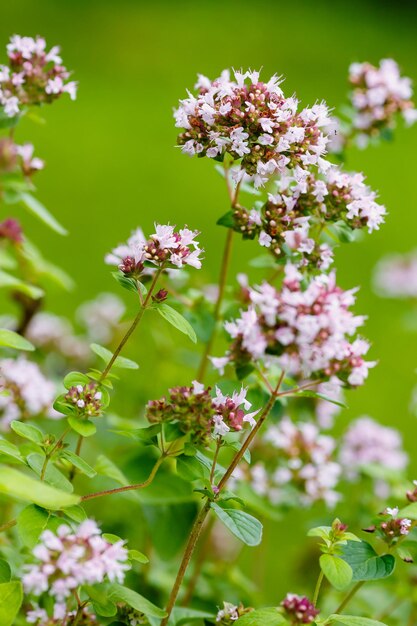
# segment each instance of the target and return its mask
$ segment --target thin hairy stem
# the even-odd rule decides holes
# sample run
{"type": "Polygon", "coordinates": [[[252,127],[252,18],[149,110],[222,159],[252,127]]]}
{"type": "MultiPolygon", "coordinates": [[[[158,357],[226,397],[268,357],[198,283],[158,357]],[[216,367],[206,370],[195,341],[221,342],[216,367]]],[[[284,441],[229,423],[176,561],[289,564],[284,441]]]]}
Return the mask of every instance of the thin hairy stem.
{"type": "Polygon", "coordinates": [[[200,541],[200,547],[188,585],[183,599],[181,603],[182,606],[188,606],[193,597],[198,581],[202,571],[205,560],[209,553],[211,533],[215,524],[216,518],[213,516],[207,520],[203,530],[203,535],[200,541]]]}
{"type": "Polygon", "coordinates": [[[17,520],[15,519],[5,523],[2,525],[0,525],[0,532],[3,532],[13,527],[17,524],[17,520]]]}
{"type": "Polygon", "coordinates": [[[97,498],[129,491],[143,489],[150,485],[153,481],[157,473],[159,468],[168,455],[164,453],[156,462],[151,471],[147,479],[143,482],[103,491],[93,493],[85,495],[81,497],[81,501],[85,501],[97,498]]]}
{"type": "Polygon", "coordinates": [[[102,382],[107,376],[112,368],[117,358],[120,354],[125,345],[139,324],[150,302],[157,282],[163,270],[163,265],[155,273],[151,285],[145,298],[142,303],[138,313],[131,325],[115,350],[110,360],[102,373],[98,382],[102,382]]]}
{"type": "Polygon", "coordinates": [[[184,553],[168,602],[166,609],[167,615],[161,622],[161,626],[167,626],[168,622],[176,601],[185,574],[200,535],[206,518],[210,510],[210,502],[208,499],[201,509],[195,521],[190,534],[184,553]]]}
{"type": "MultiPolygon", "coordinates": [[[[80,455],[81,449],[83,443],[84,437],[81,435],[79,435],[76,446],[75,453],[78,457],[80,455]]],[[[73,465],[71,469],[69,475],[69,479],[71,483],[74,480],[76,471],[76,467],[73,465]]]]}
{"type": "Polygon", "coordinates": [[[338,607],[335,612],[337,614],[341,613],[341,612],[347,605],[350,601],[365,583],[365,581],[361,581],[356,584],[342,602],[338,607]]]}
{"type": "MultiPolygon", "coordinates": [[[[214,319],[213,329],[204,350],[197,375],[197,380],[202,383],[206,374],[208,363],[208,359],[213,347],[217,332],[217,328],[221,315],[221,307],[223,302],[228,272],[230,264],[232,247],[234,232],[232,229],[228,229],[223,254],[218,283],[218,292],[213,315],[214,319]]],[[[240,181],[237,185],[234,192],[231,186],[227,168],[225,168],[225,175],[231,208],[233,209],[237,207],[240,188],[240,181]]]]}
{"type": "Polygon", "coordinates": [[[315,588],[313,599],[313,603],[316,608],[317,604],[320,592],[324,577],[324,573],[321,569],[320,571],[315,588]]]}
{"type": "Polygon", "coordinates": [[[46,454],[44,462],[42,467],[40,476],[40,480],[44,480],[48,464],[54,453],[63,441],[67,435],[71,430],[70,426],[63,432],[55,443],[51,450],[46,454]]]}
{"type": "Polygon", "coordinates": [[[216,447],[214,455],[211,469],[210,474],[210,483],[212,484],[214,479],[215,473],[218,457],[222,443],[222,438],[218,437],[216,444],[216,447]]]}
{"type": "MultiPolygon", "coordinates": [[[[193,525],[177,575],[173,587],[171,591],[166,609],[167,615],[161,622],[161,626],[167,626],[171,614],[176,602],[185,574],[201,533],[206,518],[210,510],[210,500],[207,500],[201,509],[193,525]]],[[[217,486],[218,495],[226,485],[232,474],[244,455],[274,405],[276,400],[279,395],[279,390],[285,375],[284,370],[280,376],[274,391],[259,418],[256,425],[246,439],[239,450],[232,459],[231,463],[217,486]]]]}

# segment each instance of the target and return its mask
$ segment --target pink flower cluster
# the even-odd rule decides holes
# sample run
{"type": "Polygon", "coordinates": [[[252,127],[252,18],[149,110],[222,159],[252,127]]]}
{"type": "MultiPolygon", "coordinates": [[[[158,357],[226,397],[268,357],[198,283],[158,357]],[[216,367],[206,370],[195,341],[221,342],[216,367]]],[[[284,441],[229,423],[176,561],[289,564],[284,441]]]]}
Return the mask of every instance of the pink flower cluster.
{"type": "Polygon", "coordinates": [[[54,619],[64,619],[68,611],[68,603],[74,590],[83,585],[93,585],[106,580],[123,582],[125,573],[130,568],[127,562],[128,554],[121,540],[111,545],[101,536],[101,532],[94,520],[86,520],[80,524],[75,532],[65,523],[59,527],[55,533],[49,530],[44,531],[40,538],[40,543],[33,549],[33,554],[37,561],[36,565],[26,565],[22,580],[25,592],[34,596],[40,597],[46,594],[55,600],[54,619]]]}
{"type": "Polygon", "coordinates": [[[365,184],[363,175],[346,173],[335,167],[331,167],[323,176],[319,177],[298,168],[293,175],[283,175],[278,179],[276,193],[268,193],[268,200],[260,209],[254,208],[249,211],[241,207],[236,208],[233,214],[234,228],[246,238],[258,237],[259,244],[269,249],[277,257],[282,257],[288,247],[293,258],[299,257],[298,265],[305,266],[317,265],[320,270],[327,270],[332,261],[332,252],[327,244],[319,244],[316,240],[315,234],[328,224],[342,221],[353,229],[367,228],[369,232],[379,229],[386,213],[385,207],[376,202],[376,194],[365,184]]]}
{"type": "Polygon", "coordinates": [[[292,625],[310,624],[315,621],[315,619],[320,612],[308,598],[297,595],[296,594],[288,593],[284,600],[280,603],[284,609],[290,620],[292,625]]]}
{"type": "Polygon", "coordinates": [[[146,240],[141,229],[136,230],[125,244],[120,245],[105,257],[105,263],[112,265],[117,265],[120,271],[127,276],[137,277],[143,274],[149,274],[152,267],[182,268],[185,264],[200,269],[201,267],[201,256],[203,252],[198,246],[198,242],[194,240],[199,233],[185,228],[175,231],[175,226],[155,224],[155,233],[146,240]]]}
{"type": "Polygon", "coordinates": [[[335,489],[341,474],[341,466],[332,459],[336,444],[332,437],[321,434],[318,428],[315,424],[307,422],[293,423],[289,417],[284,417],[278,424],[270,426],[262,438],[261,445],[263,460],[255,464],[251,469],[251,481],[254,491],[260,495],[267,497],[273,504],[278,504],[283,497],[283,485],[297,490],[302,504],[309,505],[313,502],[323,500],[328,506],[333,506],[339,499],[339,495],[335,489]]]}
{"type": "Polygon", "coordinates": [[[31,177],[34,173],[43,169],[45,165],[44,161],[42,159],[33,156],[34,152],[34,147],[32,144],[28,143],[21,145],[15,144],[13,140],[9,138],[2,138],[0,141],[0,173],[16,172],[19,168],[25,177],[31,177]]]}
{"type": "Polygon", "coordinates": [[[364,416],[351,423],[348,430],[344,436],[342,442],[339,459],[346,472],[347,476],[353,479],[359,475],[361,468],[367,465],[377,465],[395,471],[404,470],[408,463],[408,457],[402,446],[402,438],[399,432],[392,428],[383,426],[371,418],[364,416]]]}
{"type": "Polygon", "coordinates": [[[9,66],[0,65],[0,102],[7,116],[12,117],[18,114],[23,106],[30,105],[36,105],[52,102],[64,93],[68,93],[73,101],[76,97],[77,84],[73,81],[67,82],[70,74],[62,64],[62,60],[59,54],[60,50],[58,46],[54,46],[48,53],[46,49],[46,41],[41,37],[22,37],[18,35],[14,35],[7,46],[7,52],[9,60],[9,66]]]}
{"type": "Polygon", "coordinates": [[[369,369],[376,363],[364,361],[364,357],[370,346],[365,340],[353,337],[365,320],[364,316],[355,316],[349,308],[355,303],[355,290],[344,291],[335,284],[335,274],[315,276],[303,289],[300,272],[292,266],[286,265],[283,285],[279,291],[266,282],[260,286],[249,290],[250,305],[237,319],[226,323],[225,328],[234,341],[225,357],[212,358],[213,365],[222,370],[229,361],[239,368],[259,360],[275,360],[282,369],[295,376],[310,377],[326,380],[334,376],[353,387],[363,384],[369,369]]]}
{"type": "Polygon", "coordinates": [[[349,81],[352,87],[351,101],[355,111],[353,122],[354,128],[362,134],[360,136],[365,143],[367,136],[377,136],[383,129],[394,127],[397,114],[402,115],[407,124],[413,124],[417,119],[417,111],[412,101],[413,94],[411,80],[406,77],[402,77],[397,63],[391,59],[382,59],[378,67],[368,63],[353,63],[349,69],[349,81]]]}
{"type": "Polygon", "coordinates": [[[0,240],[5,239],[15,244],[21,244],[23,241],[23,232],[20,223],[16,220],[12,218],[7,218],[0,223],[0,240]]]}
{"type": "Polygon", "coordinates": [[[417,298],[417,251],[406,254],[396,254],[390,255],[380,260],[376,267],[374,275],[374,284],[378,293],[383,296],[393,298],[417,298]]]}
{"type": "Polygon", "coordinates": [[[235,392],[231,395],[225,395],[216,387],[216,396],[211,395],[211,389],[194,380],[192,387],[176,387],[169,390],[169,397],[164,397],[159,400],[150,401],[146,408],[146,416],[149,421],[154,423],[165,422],[175,422],[185,434],[190,434],[193,442],[203,444],[209,443],[212,437],[224,437],[228,432],[240,432],[246,422],[252,428],[255,424],[254,416],[259,412],[245,413],[251,408],[251,404],[246,398],[247,390],[243,388],[239,392],[235,392]]]}
{"type": "Polygon", "coordinates": [[[178,142],[183,152],[190,155],[206,156],[221,161],[227,153],[235,160],[241,159],[241,169],[237,172],[236,183],[246,175],[252,176],[256,187],[262,186],[273,173],[285,171],[287,167],[307,170],[314,165],[324,172],[330,165],[323,157],[326,151],[327,139],[322,130],[329,122],[327,106],[323,103],[298,111],[298,100],[294,97],[286,98],[280,87],[281,79],[274,75],[267,83],[261,82],[257,71],[233,71],[233,75],[226,69],[220,77],[212,81],[200,74],[196,85],[197,95],[189,93],[175,112],[176,126],[185,129],[179,136],[178,142]]]}
{"type": "Polygon", "coordinates": [[[47,611],[37,605],[32,605],[32,609],[28,610],[26,614],[26,622],[29,624],[35,624],[35,626],[69,626],[74,623],[75,618],[77,618],[79,626],[94,626],[98,623],[95,615],[91,611],[91,607],[88,606],[83,608],[81,616],[77,609],[65,611],[63,603],[58,603],[54,605],[53,615],[49,616],[47,611]]]}
{"type": "Polygon", "coordinates": [[[80,337],[75,335],[73,327],[67,319],[48,312],[40,312],[35,315],[30,322],[26,332],[27,338],[38,348],[46,352],[57,352],[68,359],[72,360],[84,362],[88,360],[91,353],[87,342],[80,337]]]}
{"type": "Polygon", "coordinates": [[[52,409],[52,406],[56,391],[55,384],[45,378],[37,364],[29,361],[23,357],[15,359],[6,359],[0,360],[0,390],[6,392],[7,395],[0,395],[0,424],[2,429],[7,429],[11,421],[18,419],[27,419],[41,415],[45,415],[49,417],[62,417],[52,409]]]}

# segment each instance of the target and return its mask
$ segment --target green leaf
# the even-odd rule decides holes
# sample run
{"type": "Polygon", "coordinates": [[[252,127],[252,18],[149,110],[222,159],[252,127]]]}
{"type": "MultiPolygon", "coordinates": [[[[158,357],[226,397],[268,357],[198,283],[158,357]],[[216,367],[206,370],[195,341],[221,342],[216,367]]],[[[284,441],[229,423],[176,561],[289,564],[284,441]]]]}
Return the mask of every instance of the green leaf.
{"type": "Polygon", "coordinates": [[[79,503],[79,496],[61,491],[42,482],[34,479],[16,469],[3,466],[0,466],[0,492],[11,497],[21,500],[31,502],[48,509],[55,510],[74,505],[79,503]]]}
{"type": "Polygon", "coordinates": [[[211,507],[218,517],[231,532],[239,539],[247,545],[252,546],[260,545],[259,544],[262,538],[262,524],[257,519],[245,512],[237,509],[225,509],[212,502],[211,507]]]}
{"type": "Polygon", "coordinates": [[[99,615],[105,617],[112,617],[117,614],[117,609],[116,602],[111,600],[108,596],[106,588],[104,585],[96,585],[92,586],[86,585],[82,587],[88,595],[92,601],[94,612],[99,615]]]}
{"type": "Polygon", "coordinates": [[[216,616],[212,613],[205,611],[198,610],[184,607],[174,607],[171,616],[170,620],[175,626],[188,625],[194,621],[199,621],[199,623],[204,623],[201,621],[206,619],[213,623],[216,616]]]}
{"type": "Polygon", "coordinates": [[[44,509],[35,505],[29,505],[20,512],[17,518],[17,528],[20,539],[25,546],[32,549],[38,542],[39,537],[46,528],[51,515],[44,509]]]}
{"type": "Polygon", "coordinates": [[[393,572],[395,565],[395,556],[388,554],[379,556],[371,545],[366,542],[363,541],[359,542],[348,542],[343,548],[342,559],[348,563],[352,569],[353,573],[352,581],[359,581],[376,580],[388,577],[393,572]]]}
{"type": "Polygon", "coordinates": [[[232,228],[232,229],[236,226],[234,218],[234,210],[230,210],[227,212],[217,220],[216,224],[224,226],[228,228],[232,228]]]}
{"type": "Polygon", "coordinates": [[[128,559],[136,561],[142,564],[146,564],[150,562],[149,561],[148,557],[139,551],[134,549],[130,549],[129,551],[128,549],[128,559]]]}
{"type": "Polygon", "coordinates": [[[22,463],[26,463],[23,458],[18,447],[10,442],[4,439],[0,438],[0,453],[8,456],[22,463]]]}
{"type": "Polygon", "coordinates": [[[399,516],[401,517],[405,517],[409,518],[413,520],[417,520],[417,502],[415,502],[410,504],[404,508],[399,512],[399,516]]]}
{"type": "Polygon", "coordinates": [[[334,614],[329,616],[325,623],[327,624],[336,623],[344,624],[346,626],[385,626],[387,625],[379,621],[363,617],[356,616],[342,615],[338,615],[334,614]]]}
{"type": "Polygon", "coordinates": [[[13,626],[23,600],[23,593],[21,581],[11,581],[11,582],[0,583],[0,624],[3,626],[13,626]]]}
{"type": "Polygon", "coordinates": [[[156,309],[160,315],[170,323],[170,324],[189,337],[193,343],[196,343],[197,341],[196,333],[190,324],[180,313],[170,306],[165,303],[161,303],[156,306],[156,309]]]}
{"type": "Polygon", "coordinates": [[[44,291],[38,287],[29,284],[1,270],[0,273],[0,288],[8,288],[16,290],[21,292],[33,299],[38,300],[44,296],[44,291]]]}
{"type": "MultiPolygon", "coordinates": [[[[112,272],[112,276],[113,276],[120,286],[136,294],[137,296],[138,290],[138,286],[136,282],[133,278],[126,277],[122,272],[118,271],[116,272],[112,272]]],[[[141,286],[145,289],[143,285],[141,286]]],[[[143,294],[142,290],[141,291],[143,294]]]]}
{"type": "Polygon", "coordinates": [[[70,507],[66,507],[63,512],[65,513],[65,515],[75,522],[80,523],[86,520],[87,519],[87,515],[85,511],[82,506],[78,505],[75,505],[70,507]]]}
{"type": "Polygon", "coordinates": [[[0,583],[9,582],[11,577],[11,569],[9,564],[5,560],[1,559],[0,559],[0,583]]]}
{"type": "MultiPolygon", "coordinates": [[[[93,352],[94,352],[108,364],[112,357],[113,353],[104,347],[95,343],[89,344],[93,352]]],[[[124,357],[118,356],[114,362],[112,366],[116,368],[127,369],[138,369],[139,365],[135,362],[131,360],[124,357]]]]}
{"type": "Polygon", "coordinates": [[[315,392],[310,390],[306,390],[308,391],[302,391],[294,394],[295,397],[309,397],[321,399],[336,405],[342,408],[348,408],[347,405],[324,394],[317,392],[315,392]]]}
{"type": "Polygon", "coordinates": [[[180,476],[186,480],[191,481],[198,480],[202,478],[208,478],[209,474],[209,470],[195,457],[188,456],[183,454],[177,457],[176,462],[176,466],[177,472],[180,476]]]}
{"type": "Polygon", "coordinates": [[[16,115],[11,117],[7,115],[4,111],[4,109],[0,109],[0,128],[2,129],[6,129],[11,128],[17,125],[17,124],[20,119],[20,115],[16,115]]]}
{"type": "MultiPolygon", "coordinates": [[[[44,479],[46,483],[63,491],[70,493],[73,491],[73,487],[70,481],[49,461],[46,468],[44,479]]],[[[45,459],[45,455],[36,453],[32,453],[27,458],[27,463],[40,478],[45,459]]]]}
{"type": "Polygon", "coordinates": [[[35,197],[28,193],[21,193],[20,196],[21,200],[30,213],[34,215],[53,230],[59,234],[67,236],[68,232],[55,218],[35,197]]]}
{"type": "Polygon", "coordinates": [[[87,419],[82,419],[78,417],[72,416],[68,416],[68,422],[72,429],[79,434],[84,437],[90,437],[96,433],[97,429],[94,423],[87,419]]]}
{"type": "Polygon", "coordinates": [[[73,466],[80,470],[84,474],[90,478],[96,477],[96,471],[85,461],[81,457],[69,450],[64,450],[63,456],[71,462],[73,466]]]}
{"type": "Polygon", "coordinates": [[[35,350],[35,346],[26,339],[17,333],[13,331],[6,329],[0,329],[0,346],[3,346],[25,351],[31,351],[35,350]]]}
{"type": "Polygon", "coordinates": [[[39,444],[43,444],[45,436],[42,431],[38,428],[32,425],[16,420],[13,420],[10,425],[12,430],[16,433],[23,438],[28,439],[33,442],[39,444]]]}
{"type": "Polygon", "coordinates": [[[162,619],[166,616],[166,612],[153,604],[148,600],[139,594],[132,590],[119,584],[113,583],[107,587],[107,596],[110,600],[114,600],[117,602],[124,602],[129,606],[141,612],[147,616],[154,617],[162,619]]]}
{"type": "Polygon", "coordinates": [[[352,580],[352,576],[353,574],[352,569],[349,564],[342,559],[336,556],[328,554],[323,554],[320,558],[320,566],[324,574],[328,580],[337,590],[341,590],[348,586],[352,580]]]}
{"type": "Polygon", "coordinates": [[[66,389],[70,389],[72,387],[79,385],[83,385],[89,384],[90,380],[87,375],[79,372],[74,371],[67,374],[64,379],[63,383],[66,389]]]}
{"type": "Polygon", "coordinates": [[[277,608],[273,607],[268,607],[246,613],[235,622],[239,626],[276,626],[288,624],[287,620],[279,613],[277,608]]]}

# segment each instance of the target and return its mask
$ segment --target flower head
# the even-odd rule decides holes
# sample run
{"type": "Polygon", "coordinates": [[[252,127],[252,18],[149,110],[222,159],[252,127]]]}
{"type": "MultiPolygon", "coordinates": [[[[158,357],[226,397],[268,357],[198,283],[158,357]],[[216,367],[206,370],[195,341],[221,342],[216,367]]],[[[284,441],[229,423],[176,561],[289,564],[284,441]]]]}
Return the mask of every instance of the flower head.
{"type": "Polygon", "coordinates": [[[417,120],[417,111],[412,101],[413,94],[411,80],[406,77],[401,76],[399,66],[393,59],[382,59],[377,67],[369,63],[353,63],[349,69],[349,81],[352,88],[351,102],[354,109],[353,126],[357,133],[360,145],[366,145],[367,138],[377,136],[385,129],[394,127],[397,115],[401,114],[408,126],[417,120]]]}
{"type": "Polygon", "coordinates": [[[281,604],[293,625],[305,624],[309,624],[313,622],[319,613],[320,611],[316,609],[314,605],[307,597],[294,594],[288,593],[284,600],[281,603],[281,604]]]}
{"type": "Polygon", "coordinates": [[[4,359],[0,361],[0,389],[8,394],[0,396],[0,402],[1,424],[2,428],[7,428],[11,421],[18,419],[25,419],[44,414],[50,417],[61,417],[52,409],[52,405],[56,391],[55,385],[44,377],[38,365],[22,357],[15,359],[4,359]]]}
{"type": "Polygon", "coordinates": [[[194,240],[198,236],[198,231],[192,231],[186,227],[177,231],[174,226],[155,224],[155,233],[146,239],[141,229],[134,231],[126,244],[120,245],[105,257],[106,264],[117,265],[120,271],[127,276],[138,277],[153,273],[157,267],[171,268],[175,270],[187,265],[200,269],[202,251],[198,246],[198,242],[194,240]]]}
{"type": "Polygon", "coordinates": [[[282,288],[278,291],[267,282],[250,290],[250,306],[236,319],[224,325],[233,342],[226,357],[238,367],[242,367],[254,361],[269,359],[274,359],[281,368],[295,376],[319,378],[324,381],[336,377],[353,387],[363,384],[369,370],[374,364],[363,359],[370,345],[366,341],[354,337],[357,330],[364,322],[364,316],[355,316],[350,309],[355,300],[355,290],[344,291],[336,285],[334,274],[315,276],[306,287],[302,286],[300,273],[292,266],[287,264],[282,288]]]}
{"type": "Polygon", "coordinates": [[[102,411],[102,393],[99,389],[98,384],[94,382],[90,382],[84,385],[71,386],[64,397],[66,402],[73,406],[79,416],[92,417],[100,416],[102,411]]]}
{"type": "Polygon", "coordinates": [[[329,122],[328,109],[324,103],[318,103],[309,108],[298,110],[298,100],[294,97],[285,98],[280,86],[281,79],[274,75],[268,82],[260,81],[259,72],[249,70],[245,72],[224,70],[220,77],[212,81],[201,74],[196,85],[197,94],[180,101],[180,106],[175,112],[176,126],[185,130],[179,135],[178,142],[183,152],[190,155],[206,156],[221,161],[227,153],[235,160],[241,159],[240,180],[246,175],[252,177],[256,186],[262,186],[273,173],[283,171],[287,166],[307,168],[311,165],[322,168],[327,140],[321,129],[329,122]]]}
{"type": "Polygon", "coordinates": [[[392,298],[417,298],[417,252],[414,251],[406,254],[395,254],[389,255],[380,260],[376,267],[374,275],[374,283],[376,291],[382,296],[392,298]]]}
{"type": "Polygon", "coordinates": [[[57,603],[64,603],[80,585],[90,585],[107,581],[123,583],[125,572],[130,568],[127,563],[128,555],[122,541],[111,544],[102,537],[101,532],[94,520],[86,520],[74,531],[66,524],[61,525],[56,532],[47,530],[42,533],[40,541],[33,550],[33,555],[36,560],[35,564],[25,566],[25,572],[22,578],[23,585],[26,593],[39,597],[45,594],[52,596],[57,603]]]}
{"type": "Polygon", "coordinates": [[[169,390],[169,397],[164,397],[159,400],[151,401],[146,406],[146,416],[150,422],[176,422],[184,435],[189,433],[193,442],[203,444],[208,444],[212,437],[224,437],[228,432],[240,432],[246,423],[251,427],[255,425],[254,417],[257,412],[247,413],[251,406],[246,397],[247,390],[242,388],[239,392],[235,392],[231,395],[223,395],[220,389],[216,388],[214,398],[210,393],[211,389],[195,381],[191,387],[176,387],[169,390]]]}
{"type": "MultiPolygon", "coordinates": [[[[59,55],[59,47],[55,46],[50,51],[46,51],[46,41],[41,37],[22,37],[18,35],[14,35],[7,46],[9,65],[0,65],[0,102],[6,115],[10,117],[16,116],[23,106],[50,103],[66,92],[73,101],[76,96],[77,83],[69,80],[70,73],[62,64],[62,60],[59,55]]],[[[39,161],[34,164],[35,169],[39,169],[39,161]]]]}

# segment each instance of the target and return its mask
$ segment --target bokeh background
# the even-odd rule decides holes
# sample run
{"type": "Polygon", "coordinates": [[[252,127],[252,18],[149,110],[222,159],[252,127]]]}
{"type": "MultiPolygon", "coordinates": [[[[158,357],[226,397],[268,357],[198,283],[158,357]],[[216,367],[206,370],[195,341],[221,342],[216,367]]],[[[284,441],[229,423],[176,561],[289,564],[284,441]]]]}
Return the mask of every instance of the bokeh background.
{"type": "MultiPolygon", "coordinates": [[[[36,177],[39,198],[71,232],[67,238],[59,237],[22,212],[20,216],[31,238],[73,277],[78,287],[70,294],[51,291],[46,308],[71,317],[81,301],[92,298],[100,291],[119,291],[102,259],[107,250],[126,239],[131,230],[140,224],[149,233],[154,220],[199,228],[207,257],[199,279],[212,283],[217,275],[225,232],[214,221],[228,209],[224,185],[209,160],[190,159],[176,150],[172,108],[194,83],[197,71],[214,78],[224,67],[263,68],[265,77],[275,72],[285,76],[284,92],[295,92],[305,105],[324,98],[330,106],[337,107],[345,100],[347,69],[351,62],[391,57],[398,61],[404,73],[417,81],[417,4],[351,1],[347,2],[250,0],[161,1],[119,0],[23,0],[1,4],[0,47],[4,47],[10,34],[44,35],[49,45],[62,44],[64,61],[79,82],[79,96],[75,104],[64,98],[44,112],[48,125],[38,126],[25,120],[19,127],[17,141],[32,140],[39,156],[47,161],[47,169],[36,177]]],[[[369,315],[366,333],[373,343],[372,357],[380,361],[364,387],[348,396],[349,407],[339,418],[342,431],[350,419],[365,414],[401,429],[416,478],[417,423],[409,408],[412,387],[417,383],[417,334],[404,329],[404,318],[413,314],[412,304],[379,299],[372,291],[371,278],[376,261],[387,252],[417,248],[417,205],[416,160],[417,127],[398,130],[394,143],[349,153],[348,167],[364,171],[390,213],[385,226],[378,232],[337,252],[338,279],[344,288],[360,284],[357,311],[369,315]]],[[[162,394],[167,386],[189,382],[196,358],[186,339],[149,320],[148,331],[135,338],[125,354],[140,360],[140,373],[128,373],[124,384],[133,389],[138,414],[149,393],[162,394]],[[173,341],[180,342],[182,363],[168,361],[173,341]]],[[[243,561],[247,573],[261,583],[263,602],[278,602],[296,575],[296,558],[314,514],[298,510],[283,522],[267,525],[264,547],[245,551],[243,561]]],[[[231,276],[246,269],[247,260],[257,252],[252,242],[236,241],[231,276]]],[[[131,401],[125,404],[121,393],[118,410],[132,411],[131,401]]]]}

